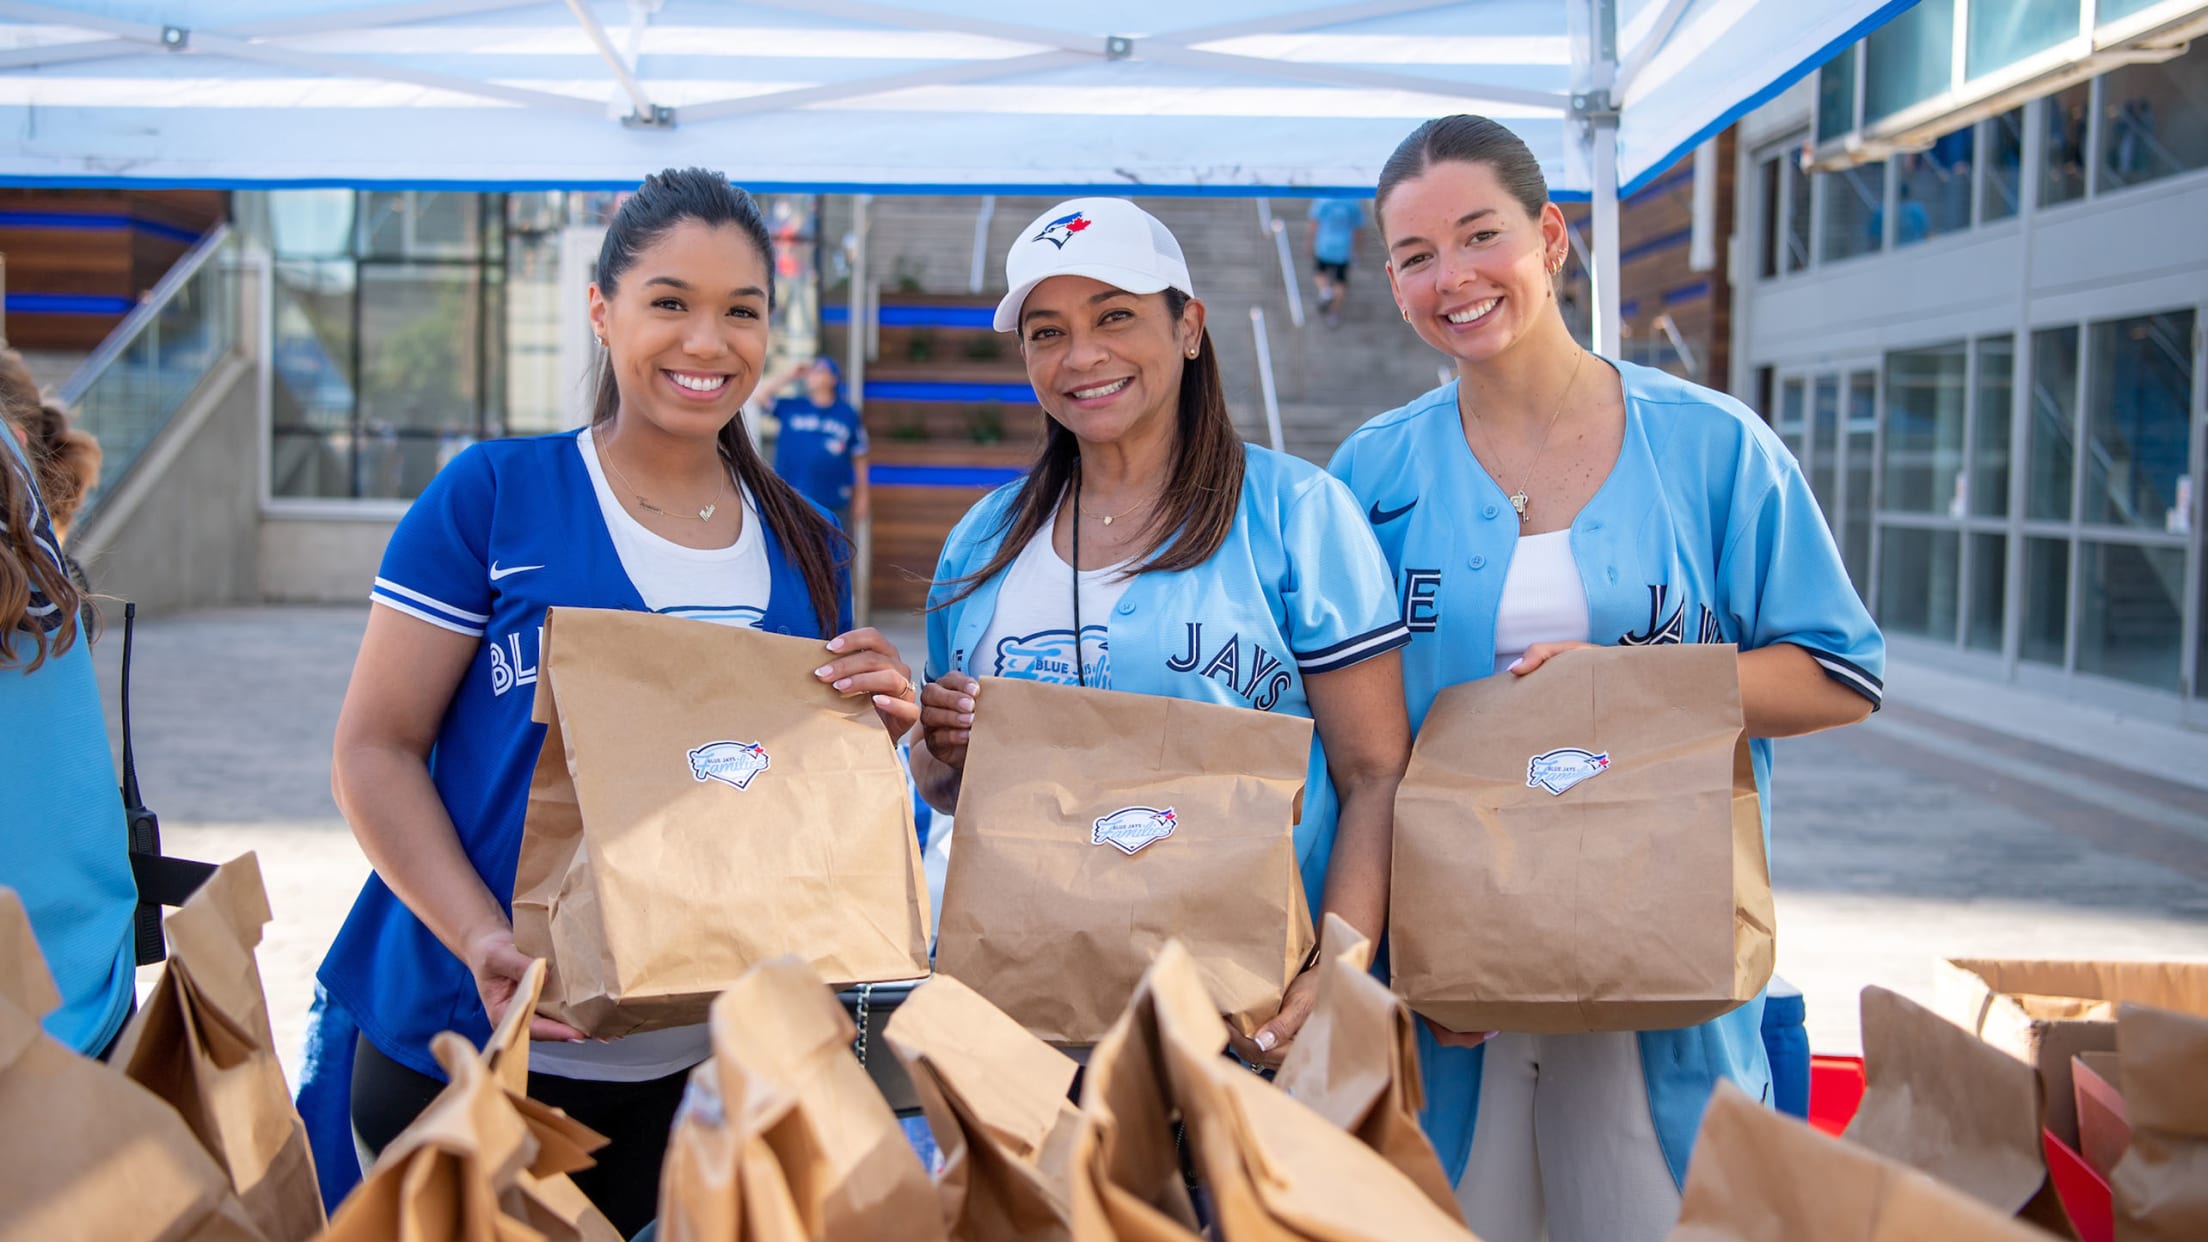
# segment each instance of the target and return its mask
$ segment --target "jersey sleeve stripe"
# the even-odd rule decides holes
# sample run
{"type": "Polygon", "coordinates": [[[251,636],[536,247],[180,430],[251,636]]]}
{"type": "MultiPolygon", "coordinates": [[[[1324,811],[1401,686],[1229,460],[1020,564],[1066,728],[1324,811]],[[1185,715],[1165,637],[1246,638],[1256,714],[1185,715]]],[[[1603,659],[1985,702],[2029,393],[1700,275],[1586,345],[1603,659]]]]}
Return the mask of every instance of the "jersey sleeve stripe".
{"type": "Polygon", "coordinates": [[[1328,672],[1353,665],[1408,644],[1412,636],[1402,620],[1398,619],[1374,630],[1314,652],[1296,654],[1299,670],[1306,675],[1328,672]]]}
{"type": "Polygon", "coordinates": [[[1809,648],[1804,648],[1830,678],[1867,697],[1875,710],[1882,704],[1883,682],[1859,666],[1839,656],[1809,648]]]}
{"type": "Polygon", "coordinates": [[[453,606],[426,594],[407,588],[382,577],[374,579],[374,591],[382,592],[432,608],[455,620],[475,623],[480,633],[480,627],[488,623],[490,617],[453,606]]]}
{"type": "Polygon", "coordinates": [[[379,593],[372,593],[370,599],[374,603],[456,633],[471,637],[480,638],[484,632],[481,627],[471,628],[379,593]]]}

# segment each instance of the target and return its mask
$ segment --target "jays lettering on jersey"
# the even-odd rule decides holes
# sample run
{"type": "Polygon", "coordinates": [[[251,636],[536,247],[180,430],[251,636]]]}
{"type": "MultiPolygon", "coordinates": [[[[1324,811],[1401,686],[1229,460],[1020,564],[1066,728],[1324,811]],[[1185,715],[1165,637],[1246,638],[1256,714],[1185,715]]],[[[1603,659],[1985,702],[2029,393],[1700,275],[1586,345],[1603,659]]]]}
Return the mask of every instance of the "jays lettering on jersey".
{"type": "MultiPolygon", "coordinates": [[[[430,774],[472,864],[501,903],[510,902],[529,784],[545,729],[530,720],[544,612],[550,605],[646,610],[610,536],[573,432],[471,446],[443,469],[410,508],[391,538],[371,594],[376,604],[481,641],[440,727],[430,760],[430,774]]],[[[371,876],[321,967],[320,980],[378,1049],[419,1072],[443,1078],[427,1046],[438,1030],[455,1030],[480,1043],[490,1033],[472,977],[378,877],[371,876]]],[[[756,627],[778,633],[822,637],[801,575],[771,528],[763,528],[771,588],[756,627]]],[[[704,603],[664,611],[742,622],[751,613],[728,603],[704,603]]],[[[841,582],[838,632],[850,627],[849,583],[841,582]]]]}
{"type": "MultiPolygon", "coordinates": [[[[1250,445],[1236,518],[1222,546],[1203,563],[1184,571],[1136,574],[1106,621],[1112,689],[1311,716],[1304,678],[1353,665],[1400,647],[1410,639],[1399,616],[1386,565],[1350,493],[1314,465],[1250,445]]],[[[952,670],[978,675],[990,672],[975,650],[997,607],[1006,574],[1001,572],[960,603],[937,608],[956,591],[949,584],[987,564],[1003,536],[1019,485],[1014,482],[985,497],[954,528],[941,555],[927,621],[930,679],[952,670]]],[[[1339,805],[1315,737],[1302,817],[1295,834],[1310,908],[1317,911],[1339,805]]],[[[1061,578],[1057,596],[1070,611],[1071,569],[1061,578]]]]}
{"type": "MultiPolygon", "coordinates": [[[[1879,704],[1884,641],[1848,578],[1827,526],[1796,462],[1768,426],[1736,400],[1648,367],[1613,361],[1623,382],[1627,424],[1617,463],[1571,525],[1570,543],[1587,595],[1592,642],[1616,646],[1693,641],[1734,643],[1746,651],[1786,642],[1808,652],[1830,678],[1879,704]]],[[[1493,674],[1497,611],[1520,525],[1501,487],[1481,468],[1466,444],[1453,382],[1370,421],[1343,444],[1330,469],[1353,490],[1391,566],[1412,642],[1403,657],[1407,704],[1414,727],[1421,724],[1440,688],[1493,674]]],[[[1719,1020],[1688,1030],[1642,1033],[1640,1040],[1656,1127],[1675,1177],[1681,1178],[1703,1108],[1718,1076],[1731,1079],[1760,1099],[1768,1088],[1759,999],[1719,1020]]],[[[1428,1083],[1427,1128],[1453,1174],[1464,1168],[1478,1092],[1479,1049],[1441,1048],[1420,1030],[1428,1083]]],[[[1769,842],[1771,741],[1755,738],[1750,747],[1769,842]]]]}

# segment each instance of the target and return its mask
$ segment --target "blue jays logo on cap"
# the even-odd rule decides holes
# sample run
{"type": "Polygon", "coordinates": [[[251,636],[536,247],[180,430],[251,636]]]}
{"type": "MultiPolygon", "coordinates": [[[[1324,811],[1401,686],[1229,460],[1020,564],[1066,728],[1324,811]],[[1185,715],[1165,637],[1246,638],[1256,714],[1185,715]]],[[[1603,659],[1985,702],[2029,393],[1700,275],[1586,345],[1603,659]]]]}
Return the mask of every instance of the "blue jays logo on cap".
{"type": "Polygon", "coordinates": [[[686,752],[694,779],[699,782],[719,781],[739,790],[745,790],[759,774],[771,767],[771,759],[763,745],[755,742],[717,741],[686,752]]]}
{"type": "Polygon", "coordinates": [[[1611,762],[1607,753],[1597,753],[1579,748],[1559,748],[1529,758],[1527,788],[1545,788],[1553,795],[1561,795],[1571,788],[1604,772],[1611,762]]]}
{"type": "Polygon", "coordinates": [[[1092,845],[1111,845],[1129,856],[1173,834],[1177,824],[1177,816],[1173,807],[1161,808],[1134,806],[1120,809],[1093,822],[1092,845]]]}
{"type": "Polygon", "coordinates": [[[1080,210],[1050,221],[1032,241],[1049,241],[1059,249],[1075,234],[1090,227],[1091,222],[1080,210]]]}

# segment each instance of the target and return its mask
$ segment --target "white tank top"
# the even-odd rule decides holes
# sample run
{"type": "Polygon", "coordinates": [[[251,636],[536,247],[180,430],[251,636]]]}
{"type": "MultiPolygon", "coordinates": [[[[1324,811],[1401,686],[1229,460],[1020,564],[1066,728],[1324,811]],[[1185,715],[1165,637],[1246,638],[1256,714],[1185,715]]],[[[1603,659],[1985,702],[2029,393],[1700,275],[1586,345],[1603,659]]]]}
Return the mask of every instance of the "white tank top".
{"type": "Polygon", "coordinates": [[[1512,556],[1497,612],[1494,672],[1501,674],[1536,642],[1589,641],[1590,625],[1587,595],[1571,548],[1569,529],[1518,537],[1512,556]]]}

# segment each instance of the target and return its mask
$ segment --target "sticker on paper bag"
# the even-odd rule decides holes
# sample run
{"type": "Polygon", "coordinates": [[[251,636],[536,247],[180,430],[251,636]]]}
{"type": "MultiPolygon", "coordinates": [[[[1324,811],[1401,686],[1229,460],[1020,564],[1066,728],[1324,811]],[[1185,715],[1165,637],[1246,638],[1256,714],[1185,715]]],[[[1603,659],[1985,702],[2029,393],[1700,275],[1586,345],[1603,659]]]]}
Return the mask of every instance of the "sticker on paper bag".
{"type": "Polygon", "coordinates": [[[1162,809],[1138,806],[1120,809],[1094,821],[1092,844],[1113,846],[1129,856],[1173,834],[1177,824],[1176,811],[1170,807],[1162,809]]]}
{"type": "Polygon", "coordinates": [[[1528,765],[1527,788],[1546,788],[1553,795],[1561,795],[1573,787],[1604,772],[1610,763],[1607,753],[1596,753],[1580,748],[1559,748],[1530,757],[1528,765]]]}
{"type": "Polygon", "coordinates": [[[761,743],[723,740],[710,743],[686,752],[694,779],[700,783],[717,780],[739,790],[746,790],[756,777],[771,766],[770,756],[761,743]]]}

